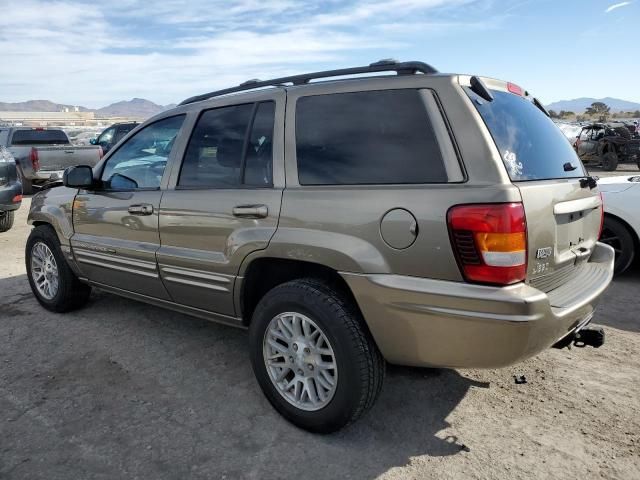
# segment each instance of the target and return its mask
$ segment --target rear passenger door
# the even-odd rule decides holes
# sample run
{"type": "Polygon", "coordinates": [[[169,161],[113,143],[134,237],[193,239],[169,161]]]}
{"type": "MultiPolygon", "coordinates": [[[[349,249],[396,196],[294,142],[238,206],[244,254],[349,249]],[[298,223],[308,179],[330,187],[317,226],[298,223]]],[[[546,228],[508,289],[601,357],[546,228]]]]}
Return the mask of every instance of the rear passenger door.
{"type": "Polygon", "coordinates": [[[258,94],[254,102],[233,104],[229,98],[212,102],[210,107],[201,111],[184,152],[181,166],[177,165],[170,181],[172,186],[163,196],[160,209],[160,233],[161,245],[157,256],[162,279],[173,300],[179,304],[234,317],[233,288],[241,262],[252,251],[266,248],[277,227],[284,184],[283,153],[283,125],[285,92],[279,91],[258,94]]]}

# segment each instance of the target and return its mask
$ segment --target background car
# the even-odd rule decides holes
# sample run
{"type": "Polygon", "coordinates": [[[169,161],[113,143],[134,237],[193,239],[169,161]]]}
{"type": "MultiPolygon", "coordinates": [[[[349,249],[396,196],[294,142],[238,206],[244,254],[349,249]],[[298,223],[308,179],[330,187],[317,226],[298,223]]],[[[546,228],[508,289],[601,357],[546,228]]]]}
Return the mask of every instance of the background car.
{"type": "Polygon", "coordinates": [[[92,145],[100,145],[102,148],[105,154],[132,130],[140,124],[137,122],[128,122],[124,123],[116,123],[105,129],[97,138],[89,140],[92,145]]]}
{"type": "Polygon", "coordinates": [[[639,248],[640,228],[640,212],[638,208],[640,201],[640,176],[625,176],[611,177],[598,180],[598,186],[604,197],[605,214],[602,234],[600,241],[613,247],[615,251],[615,273],[619,274],[625,271],[632,263],[639,248]]]}
{"type": "Polygon", "coordinates": [[[0,232],[8,231],[13,226],[14,218],[14,212],[19,208],[22,198],[22,187],[18,179],[15,160],[11,154],[7,149],[0,145],[0,232]]]}

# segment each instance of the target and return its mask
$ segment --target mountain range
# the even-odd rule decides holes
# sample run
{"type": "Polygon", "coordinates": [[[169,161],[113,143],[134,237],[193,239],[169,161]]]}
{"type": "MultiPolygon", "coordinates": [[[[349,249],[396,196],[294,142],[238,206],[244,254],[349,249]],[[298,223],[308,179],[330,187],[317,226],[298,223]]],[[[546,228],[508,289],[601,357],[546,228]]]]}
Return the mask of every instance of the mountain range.
{"type": "Polygon", "coordinates": [[[82,106],[78,106],[54,103],[48,100],[31,100],[23,102],[13,103],[8,103],[0,102],[0,111],[11,111],[30,112],[34,111],[45,112],[58,112],[67,109],[72,112],[76,106],[80,112],[95,112],[96,116],[107,117],[111,117],[118,116],[145,119],[163,111],[174,107],[175,104],[166,105],[162,106],[148,100],[139,98],[134,98],[128,101],[120,101],[99,109],[90,109],[82,106]]]}
{"type": "MultiPolygon", "coordinates": [[[[78,105],[79,110],[83,112],[93,111],[97,116],[110,117],[118,116],[145,119],[163,111],[174,107],[176,104],[160,105],[148,100],[139,98],[134,98],[127,101],[122,101],[97,109],[91,109],[78,105]]],[[[570,111],[580,114],[584,113],[585,109],[595,102],[602,102],[608,105],[612,112],[623,111],[635,111],[640,110],[640,103],[609,97],[599,99],[586,97],[569,100],[562,100],[546,105],[546,109],[558,111],[570,111]]],[[[54,103],[48,100],[30,100],[25,102],[11,103],[0,102],[0,111],[30,111],[51,112],[62,111],[67,107],[71,112],[77,106],[54,103]]]]}
{"type": "Polygon", "coordinates": [[[633,112],[640,109],[640,103],[633,102],[610,97],[607,97],[599,99],[586,97],[569,100],[562,100],[546,105],[547,110],[554,110],[558,112],[562,110],[569,111],[579,114],[584,113],[585,109],[591,106],[592,103],[597,102],[602,102],[609,106],[612,112],[629,111],[633,112]]]}

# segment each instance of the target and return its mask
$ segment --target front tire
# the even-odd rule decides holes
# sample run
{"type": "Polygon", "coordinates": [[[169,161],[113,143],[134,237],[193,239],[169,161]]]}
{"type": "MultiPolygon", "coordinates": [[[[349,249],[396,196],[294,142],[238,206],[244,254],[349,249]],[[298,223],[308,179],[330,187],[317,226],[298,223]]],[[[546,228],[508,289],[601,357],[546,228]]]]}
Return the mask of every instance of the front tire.
{"type": "Polygon", "coordinates": [[[356,420],[372,407],[380,392],[384,378],[385,362],[353,302],[325,283],[310,278],[287,282],[274,288],[261,299],[254,312],[249,332],[251,362],[260,387],[273,407],[288,420],[299,427],[316,433],[329,433],[340,429],[356,420]]]}
{"type": "Polygon", "coordinates": [[[6,211],[4,212],[0,212],[0,233],[5,232],[11,229],[14,223],[14,215],[15,217],[14,211],[6,211]]]}
{"type": "Polygon", "coordinates": [[[603,155],[602,161],[602,168],[606,171],[616,171],[618,164],[618,158],[616,154],[612,152],[608,152],[603,155]]]}
{"type": "Polygon", "coordinates": [[[53,229],[47,225],[40,225],[33,229],[27,241],[25,255],[27,275],[33,294],[41,305],[48,310],[60,313],[80,308],[87,303],[91,292],[91,287],[79,281],[67,263],[61,250],[59,241],[53,229]]]}
{"type": "Polygon", "coordinates": [[[635,242],[632,234],[625,224],[614,218],[606,216],[604,221],[602,235],[600,241],[611,246],[615,251],[614,274],[619,275],[629,268],[635,257],[635,242]]]}

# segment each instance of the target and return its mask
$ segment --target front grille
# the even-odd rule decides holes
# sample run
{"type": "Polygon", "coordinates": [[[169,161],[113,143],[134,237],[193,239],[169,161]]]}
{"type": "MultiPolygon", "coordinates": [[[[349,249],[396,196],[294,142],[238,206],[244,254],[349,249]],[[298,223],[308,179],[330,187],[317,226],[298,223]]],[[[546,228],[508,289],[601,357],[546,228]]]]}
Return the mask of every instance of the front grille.
{"type": "Polygon", "coordinates": [[[453,234],[455,244],[459,259],[464,265],[477,265],[482,264],[476,248],[474,240],[473,233],[469,231],[455,231],[453,234]]]}

